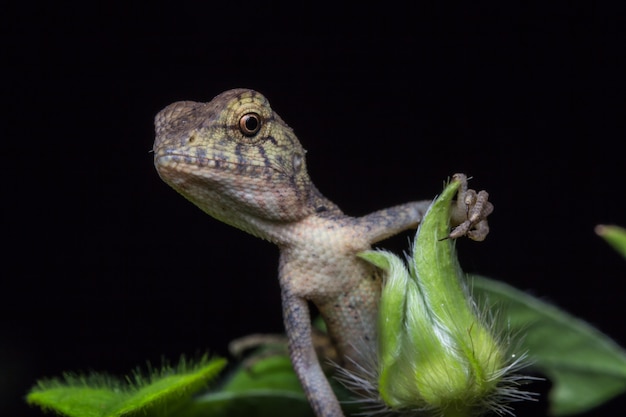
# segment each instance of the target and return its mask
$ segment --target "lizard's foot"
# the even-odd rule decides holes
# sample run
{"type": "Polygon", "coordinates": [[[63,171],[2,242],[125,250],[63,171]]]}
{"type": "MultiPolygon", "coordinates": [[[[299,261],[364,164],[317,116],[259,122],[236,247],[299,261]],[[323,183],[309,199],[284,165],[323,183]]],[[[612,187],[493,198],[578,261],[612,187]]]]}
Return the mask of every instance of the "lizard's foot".
{"type": "Polygon", "coordinates": [[[447,237],[453,239],[466,235],[471,239],[477,241],[483,241],[489,232],[489,228],[487,218],[493,211],[493,206],[488,200],[488,193],[483,190],[478,192],[468,188],[467,181],[467,176],[464,174],[455,174],[452,179],[462,182],[461,183],[455,204],[452,208],[451,221],[453,226],[456,226],[447,237]]]}
{"type": "MultiPolygon", "coordinates": [[[[286,335],[280,334],[251,334],[233,340],[229,343],[228,348],[230,354],[236,358],[240,359],[244,357],[246,353],[252,351],[243,361],[243,366],[250,371],[255,364],[265,359],[278,356],[284,356],[288,355],[288,340],[286,335]]],[[[321,364],[325,371],[331,369],[329,364],[339,362],[339,355],[328,334],[314,327],[311,334],[314,347],[321,364]]]]}
{"type": "Polygon", "coordinates": [[[250,372],[255,365],[265,359],[280,356],[288,356],[287,339],[286,335],[272,334],[253,334],[241,337],[234,340],[229,343],[228,348],[230,354],[236,358],[240,359],[244,356],[246,352],[252,351],[252,353],[244,358],[242,364],[245,369],[250,372]]]}

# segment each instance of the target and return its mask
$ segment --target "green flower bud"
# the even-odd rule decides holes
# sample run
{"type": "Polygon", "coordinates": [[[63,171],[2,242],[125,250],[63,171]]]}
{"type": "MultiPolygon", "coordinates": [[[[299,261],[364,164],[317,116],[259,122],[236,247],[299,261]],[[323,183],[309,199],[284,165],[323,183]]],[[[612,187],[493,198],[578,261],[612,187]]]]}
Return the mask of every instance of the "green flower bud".
{"type": "Polygon", "coordinates": [[[520,360],[507,352],[508,347],[499,336],[503,333],[493,330],[495,323],[488,314],[481,314],[464,284],[464,276],[455,254],[453,240],[448,239],[451,201],[461,183],[453,180],[433,203],[418,230],[408,270],[401,258],[387,252],[371,251],[359,255],[387,272],[379,307],[378,339],[378,351],[371,370],[363,365],[363,375],[343,377],[362,394],[365,389],[381,403],[379,408],[404,412],[412,410],[428,411],[437,416],[465,416],[479,414],[490,409],[502,414],[511,412],[505,401],[528,399],[531,394],[516,389],[521,377],[508,375],[520,367],[520,360]]]}

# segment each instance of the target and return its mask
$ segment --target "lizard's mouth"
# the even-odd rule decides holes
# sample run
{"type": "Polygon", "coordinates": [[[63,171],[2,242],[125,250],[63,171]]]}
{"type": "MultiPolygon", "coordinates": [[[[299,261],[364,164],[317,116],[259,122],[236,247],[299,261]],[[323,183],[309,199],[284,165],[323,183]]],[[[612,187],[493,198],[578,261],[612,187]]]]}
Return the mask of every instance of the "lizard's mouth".
{"type": "Polygon", "coordinates": [[[252,159],[247,159],[244,163],[236,162],[222,158],[211,158],[167,151],[157,150],[155,153],[155,166],[159,172],[170,171],[174,173],[177,172],[205,177],[206,176],[214,177],[214,171],[229,172],[240,176],[251,177],[265,177],[284,173],[271,166],[269,166],[263,161],[256,161],[252,159]]]}

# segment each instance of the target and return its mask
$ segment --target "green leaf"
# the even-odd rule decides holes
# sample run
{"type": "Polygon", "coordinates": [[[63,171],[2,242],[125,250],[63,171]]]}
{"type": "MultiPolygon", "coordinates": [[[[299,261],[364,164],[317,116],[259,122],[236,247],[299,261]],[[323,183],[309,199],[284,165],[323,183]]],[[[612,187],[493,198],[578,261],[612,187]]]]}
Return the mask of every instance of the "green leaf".
{"type": "Polygon", "coordinates": [[[274,355],[269,357],[255,359],[251,365],[242,364],[232,373],[219,390],[210,392],[195,399],[176,413],[177,417],[245,417],[249,416],[262,417],[268,417],[288,414],[295,417],[314,417],[313,412],[306,398],[288,357],[283,355],[274,355]]]}
{"type": "Polygon", "coordinates": [[[139,415],[146,416],[165,416],[190,399],[192,394],[204,387],[209,379],[214,378],[225,365],[226,361],[220,358],[208,359],[204,356],[198,364],[192,364],[182,358],[176,369],[164,365],[161,369],[154,372],[146,378],[137,372],[133,376],[123,381],[103,374],[77,375],[66,374],[63,378],[40,380],[27,396],[27,403],[70,417],[118,417],[139,415]]]}
{"type": "Polygon", "coordinates": [[[596,233],[603,238],[616,250],[624,257],[626,258],[626,229],[617,226],[599,225],[594,229],[596,233]]]}
{"type": "Polygon", "coordinates": [[[490,305],[494,303],[504,310],[500,315],[509,321],[513,333],[523,332],[524,338],[522,342],[536,368],[553,382],[553,386],[549,395],[551,415],[564,416],[584,412],[626,391],[626,352],[611,339],[587,323],[553,306],[501,282],[474,276],[473,281],[474,294],[487,299],[490,305]]]}
{"type": "Polygon", "coordinates": [[[303,390],[295,373],[288,355],[271,355],[271,356],[256,359],[252,355],[253,362],[251,365],[241,364],[237,370],[229,378],[223,385],[220,391],[227,392],[242,392],[254,390],[273,390],[288,391],[300,395],[304,398],[303,390]]]}

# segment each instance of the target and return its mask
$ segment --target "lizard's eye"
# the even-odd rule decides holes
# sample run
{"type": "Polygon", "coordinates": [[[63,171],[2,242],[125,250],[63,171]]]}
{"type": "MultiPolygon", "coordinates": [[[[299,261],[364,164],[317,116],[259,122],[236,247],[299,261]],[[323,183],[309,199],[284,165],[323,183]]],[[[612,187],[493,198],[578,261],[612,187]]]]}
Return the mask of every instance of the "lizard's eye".
{"type": "Polygon", "coordinates": [[[242,116],[239,121],[239,127],[242,133],[246,136],[254,136],[260,130],[261,126],[261,117],[256,113],[247,113],[242,116]]]}

